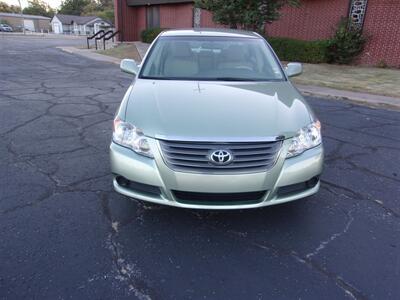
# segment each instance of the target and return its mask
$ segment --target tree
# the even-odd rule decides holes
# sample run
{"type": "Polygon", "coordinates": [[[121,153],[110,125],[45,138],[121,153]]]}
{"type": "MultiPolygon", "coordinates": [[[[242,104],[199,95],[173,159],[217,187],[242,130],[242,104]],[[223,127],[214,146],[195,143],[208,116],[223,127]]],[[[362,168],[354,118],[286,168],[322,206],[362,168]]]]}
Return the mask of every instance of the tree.
{"type": "Polygon", "coordinates": [[[114,1],[112,0],[99,0],[100,6],[104,8],[107,8],[105,7],[109,8],[114,6],[114,1]]]}
{"type": "Polygon", "coordinates": [[[0,12],[9,13],[20,13],[20,7],[15,5],[9,5],[6,3],[2,1],[0,1],[0,12]]]}
{"type": "Polygon", "coordinates": [[[44,16],[51,17],[54,15],[54,11],[49,5],[44,2],[40,0],[28,0],[28,6],[23,9],[23,13],[25,14],[38,15],[44,16]]]}
{"type": "Polygon", "coordinates": [[[114,21],[114,7],[113,0],[66,0],[61,4],[59,12],[57,13],[64,14],[76,15],[93,16],[97,16],[106,20],[114,21]]]}
{"type": "Polygon", "coordinates": [[[112,8],[105,8],[107,9],[102,9],[97,11],[93,11],[88,14],[88,15],[97,16],[105,20],[112,21],[110,22],[114,23],[114,9],[112,8]]]}
{"type": "Polygon", "coordinates": [[[108,20],[114,22],[114,8],[113,1],[111,0],[102,0],[94,1],[96,0],[91,0],[84,8],[82,14],[82,15],[93,16],[97,16],[105,20],[108,20]]]}
{"type": "Polygon", "coordinates": [[[83,14],[83,13],[85,6],[89,4],[90,2],[90,0],[66,0],[61,3],[58,13],[63,14],[75,15],[79,15],[83,14]]]}
{"type": "Polygon", "coordinates": [[[101,10],[101,7],[99,2],[92,0],[91,0],[84,6],[82,11],[81,14],[84,15],[88,16],[90,15],[94,15],[93,12],[97,12],[97,11],[101,10]]]}
{"type": "Polygon", "coordinates": [[[279,19],[281,8],[286,5],[299,6],[301,0],[232,0],[228,1],[224,0],[195,0],[197,7],[211,11],[213,14],[213,20],[217,23],[231,26],[229,27],[235,29],[239,27],[249,30],[252,30],[260,32],[264,32],[264,28],[265,24],[279,19]]]}

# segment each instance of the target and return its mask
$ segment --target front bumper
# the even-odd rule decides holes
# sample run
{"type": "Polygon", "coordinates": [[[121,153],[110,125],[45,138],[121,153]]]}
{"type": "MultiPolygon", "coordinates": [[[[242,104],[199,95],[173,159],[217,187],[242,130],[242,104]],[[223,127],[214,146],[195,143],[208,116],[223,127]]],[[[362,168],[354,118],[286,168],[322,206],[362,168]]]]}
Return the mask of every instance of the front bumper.
{"type": "Polygon", "coordinates": [[[289,159],[285,159],[289,142],[285,141],[279,156],[273,168],[265,172],[261,172],[245,174],[232,174],[226,175],[189,173],[173,171],[165,163],[160,152],[157,141],[153,139],[148,139],[154,155],[154,159],[142,156],[127,148],[111,143],[110,150],[111,167],[114,178],[113,184],[116,191],[129,197],[154,203],[186,208],[205,209],[237,209],[254,208],[283,203],[306,197],[316,193],[320,185],[319,180],[315,180],[322,173],[324,152],[322,145],[306,151],[301,155],[289,159]],[[266,191],[264,195],[254,203],[241,203],[237,202],[220,204],[198,203],[183,203],[173,191],[220,194],[221,193],[241,193],[261,191],[266,191]],[[116,179],[121,177],[132,182],[159,188],[159,194],[143,192],[143,190],[124,186],[116,179]],[[315,184],[284,194],[280,193],[281,188],[294,186],[314,179],[315,184]]]}

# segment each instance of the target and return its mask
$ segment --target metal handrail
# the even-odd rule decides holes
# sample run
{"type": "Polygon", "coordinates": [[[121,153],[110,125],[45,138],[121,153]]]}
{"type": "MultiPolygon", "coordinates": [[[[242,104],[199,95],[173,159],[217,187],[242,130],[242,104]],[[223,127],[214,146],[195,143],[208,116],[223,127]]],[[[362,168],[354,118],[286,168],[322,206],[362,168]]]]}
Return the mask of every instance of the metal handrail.
{"type": "Polygon", "coordinates": [[[94,38],[98,35],[105,32],[103,31],[105,30],[101,30],[99,31],[93,35],[89,37],[87,37],[87,46],[88,50],[90,48],[89,44],[89,40],[90,40],[94,38]]]}
{"type": "Polygon", "coordinates": [[[102,39],[107,35],[111,33],[112,35],[113,31],[111,30],[108,31],[104,33],[104,34],[99,37],[96,37],[95,40],[96,50],[98,50],[97,44],[97,40],[101,40],[102,39]]]}
{"type": "Polygon", "coordinates": [[[114,42],[114,36],[120,33],[120,31],[117,31],[115,32],[111,35],[107,37],[104,37],[103,40],[103,47],[104,51],[106,49],[105,46],[106,40],[108,40],[112,39],[112,42],[114,42]]]}

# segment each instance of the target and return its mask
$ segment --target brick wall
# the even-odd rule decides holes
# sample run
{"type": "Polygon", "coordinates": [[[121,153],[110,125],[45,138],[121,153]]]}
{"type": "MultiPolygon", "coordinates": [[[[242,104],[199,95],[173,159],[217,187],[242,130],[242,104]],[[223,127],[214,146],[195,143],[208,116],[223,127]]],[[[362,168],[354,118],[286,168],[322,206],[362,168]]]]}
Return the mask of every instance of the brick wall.
{"type": "Polygon", "coordinates": [[[37,20],[38,25],[37,27],[38,31],[44,30],[45,31],[51,30],[51,25],[49,20],[44,20],[38,19],[40,20],[37,20]]]}
{"type": "Polygon", "coordinates": [[[21,27],[22,25],[22,19],[21,19],[17,17],[2,16],[1,15],[0,20],[5,21],[13,28],[21,27]]]}
{"type": "MultiPolygon", "coordinates": [[[[114,9],[115,22],[117,30],[121,27],[123,27],[124,34],[123,39],[126,41],[131,41],[140,40],[140,35],[142,31],[146,29],[146,6],[128,7],[125,0],[122,0],[122,22],[119,21],[120,13],[118,7],[118,2],[121,0],[114,0],[115,10],[114,9]]],[[[173,5],[160,5],[160,28],[190,28],[193,24],[193,8],[192,4],[177,4],[173,5]]]]}
{"type": "Polygon", "coordinates": [[[193,4],[176,4],[174,5],[160,5],[160,28],[191,28],[193,25],[193,4]]]}
{"type": "Polygon", "coordinates": [[[390,66],[391,66],[400,68],[400,0],[368,0],[368,3],[366,15],[364,23],[364,32],[371,37],[363,54],[360,59],[360,63],[368,65],[377,65],[381,60],[390,66]]]}
{"type": "Polygon", "coordinates": [[[132,29],[136,29],[135,31],[136,39],[134,40],[141,40],[141,32],[146,29],[146,7],[137,7],[135,8],[136,12],[136,19],[135,28],[132,29]]]}
{"type": "MultiPolygon", "coordinates": [[[[51,27],[50,20],[42,19],[33,19],[25,18],[25,20],[32,20],[34,24],[35,30],[35,31],[39,32],[42,30],[46,32],[51,29],[51,27]]],[[[15,30],[22,27],[23,19],[18,16],[17,17],[11,16],[0,16],[0,20],[4,20],[5,21],[15,30]]]]}
{"type": "Polygon", "coordinates": [[[201,27],[206,28],[212,28],[216,27],[216,24],[213,22],[212,17],[212,13],[208,11],[204,10],[202,10],[201,13],[201,22],[200,20],[201,27]]]}
{"type": "MultiPolygon", "coordinates": [[[[307,40],[325,39],[330,37],[334,32],[336,26],[342,16],[348,16],[350,0],[302,0],[301,8],[285,7],[282,11],[282,17],[277,21],[266,25],[266,31],[268,35],[286,37],[307,40]]],[[[363,55],[359,58],[359,63],[369,65],[375,65],[382,61],[391,66],[400,67],[400,0],[368,0],[368,6],[364,24],[364,32],[371,36],[363,55]]],[[[129,41],[140,40],[140,34],[146,27],[146,7],[128,7],[125,0],[115,0],[115,11],[116,23],[118,27],[118,1],[122,1],[122,8],[124,35],[124,40],[129,41]]],[[[170,4],[160,5],[160,26],[164,28],[188,28],[193,26],[193,4],[170,4]]],[[[210,12],[203,10],[201,16],[201,27],[223,27],[214,23],[210,12]]]]}
{"type": "MultiPolygon", "coordinates": [[[[125,41],[134,41],[140,39],[140,35],[138,33],[141,27],[140,21],[140,17],[138,12],[144,13],[140,10],[144,8],[135,8],[127,6],[126,0],[119,0],[114,0],[114,13],[116,30],[120,30],[124,32],[122,38],[125,41]],[[120,12],[119,7],[120,9],[119,3],[121,1],[121,5],[122,9],[120,12]]],[[[120,40],[122,36],[118,36],[118,40],[120,40]]]]}
{"type": "Polygon", "coordinates": [[[349,0],[327,0],[323,1],[319,0],[302,0],[300,8],[288,7],[284,7],[281,13],[282,15],[280,19],[270,24],[266,24],[266,31],[268,35],[273,36],[288,37],[297,39],[308,40],[324,39],[329,37],[333,34],[335,25],[340,21],[341,16],[347,16],[349,9],[349,0]]]}

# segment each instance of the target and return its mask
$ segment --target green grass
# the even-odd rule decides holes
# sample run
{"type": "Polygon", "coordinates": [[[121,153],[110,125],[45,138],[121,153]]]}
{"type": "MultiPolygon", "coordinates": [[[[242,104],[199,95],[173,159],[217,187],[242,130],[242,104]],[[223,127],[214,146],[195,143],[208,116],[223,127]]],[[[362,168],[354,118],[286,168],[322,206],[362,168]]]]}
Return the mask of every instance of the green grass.
{"type": "Polygon", "coordinates": [[[322,64],[303,64],[304,70],[302,75],[294,78],[292,82],[300,84],[326,87],[359,92],[396,97],[400,98],[400,70],[394,69],[388,69],[364,67],[322,64]]]}
{"type": "Polygon", "coordinates": [[[96,51],[100,54],[106,55],[114,57],[121,59],[128,58],[133,59],[139,62],[141,59],[139,53],[134,44],[120,44],[114,48],[109,49],[105,50],[102,50],[96,51]]]}

